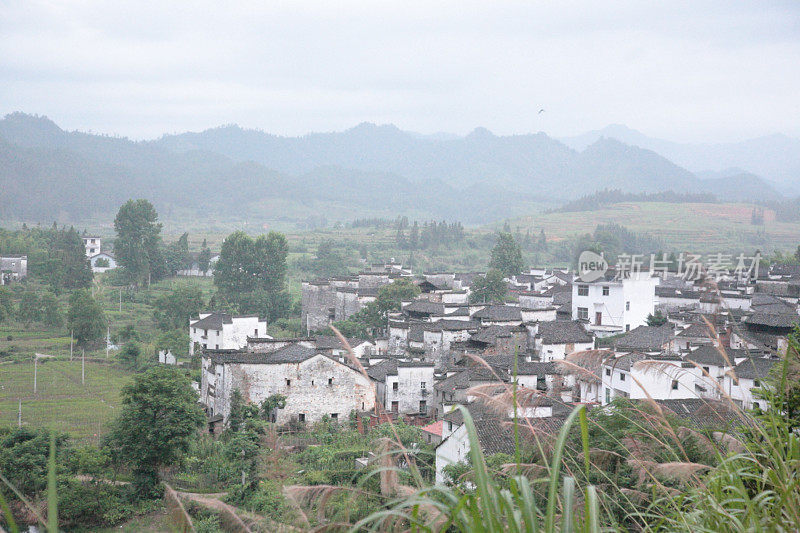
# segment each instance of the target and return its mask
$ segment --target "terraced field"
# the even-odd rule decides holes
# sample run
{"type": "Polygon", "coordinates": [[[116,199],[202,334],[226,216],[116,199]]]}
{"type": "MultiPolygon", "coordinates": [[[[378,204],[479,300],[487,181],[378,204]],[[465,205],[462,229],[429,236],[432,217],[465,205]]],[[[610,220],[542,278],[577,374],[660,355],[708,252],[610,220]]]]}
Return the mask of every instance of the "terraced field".
{"type": "Polygon", "coordinates": [[[765,225],[751,225],[752,206],[747,204],[729,203],[712,204],[708,203],[675,203],[638,202],[614,204],[598,210],[580,212],[537,214],[511,220],[511,227],[534,228],[544,228],[549,240],[560,240],[577,234],[591,233],[598,224],[615,223],[622,225],[635,232],[646,232],[664,239],[670,248],[699,252],[734,251],[751,251],[756,247],[768,252],[774,249],[793,250],[800,244],[800,224],[776,222],[772,211],[765,211],[765,225]]]}

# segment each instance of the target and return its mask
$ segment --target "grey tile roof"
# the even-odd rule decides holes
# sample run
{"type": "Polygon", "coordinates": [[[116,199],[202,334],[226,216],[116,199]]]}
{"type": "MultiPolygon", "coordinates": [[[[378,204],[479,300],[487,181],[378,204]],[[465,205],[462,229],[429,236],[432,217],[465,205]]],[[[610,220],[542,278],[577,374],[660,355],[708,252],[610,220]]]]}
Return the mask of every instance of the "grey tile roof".
{"type": "Polygon", "coordinates": [[[536,337],[541,338],[543,343],[548,344],[587,343],[592,342],[592,338],[578,321],[557,320],[556,321],[542,322],[538,323],[538,332],[536,337]]]}
{"type": "Polygon", "coordinates": [[[502,382],[508,381],[508,374],[501,369],[496,369],[490,370],[481,365],[475,365],[460,371],[436,384],[434,388],[441,391],[450,391],[460,389],[467,389],[478,383],[497,381],[498,376],[502,382]]]}
{"type": "MultiPolygon", "coordinates": [[[[314,341],[318,349],[343,349],[344,347],[338,337],[326,335],[318,335],[314,337],[314,341]]],[[[346,338],[351,347],[354,347],[368,341],[362,339],[352,338],[346,338]]]]}
{"type": "Polygon", "coordinates": [[[387,359],[375,365],[374,365],[367,369],[367,373],[369,377],[376,381],[385,381],[387,375],[397,375],[397,371],[398,365],[396,360],[392,359],[387,359]]]}
{"type": "Polygon", "coordinates": [[[291,344],[274,352],[266,353],[256,353],[233,350],[229,351],[225,350],[219,350],[209,351],[212,361],[216,363],[239,363],[262,364],[273,364],[300,363],[316,355],[316,351],[298,344],[291,344]]]}
{"type": "Polygon", "coordinates": [[[425,324],[425,329],[429,331],[452,331],[473,330],[477,330],[482,326],[479,322],[468,320],[457,320],[443,319],[437,321],[425,324]]]}
{"type": "Polygon", "coordinates": [[[734,372],[738,378],[751,379],[763,379],[768,375],[772,367],[780,359],[752,357],[744,360],[734,367],[734,372]]]}
{"type": "Polygon", "coordinates": [[[683,337],[706,338],[710,340],[714,338],[708,326],[704,323],[693,323],[687,328],[683,330],[676,335],[679,337],[683,337]]]}
{"type": "Polygon", "coordinates": [[[490,305],[472,314],[473,318],[479,319],[492,320],[509,321],[522,320],[520,307],[500,305],[490,305]]]}
{"type": "Polygon", "coordinates": [[[699,347],[684,357],[685,360],[694,362],[700,365],[711,365],[720,367],[734,365],[734,354],[729,353],[727,352],[730,363],[726,362],[725,358],[719,350],[722,349],[710,344],[699,347]]]}
{"type": "Polygon", "coordinates": [[[697,428],[725,428],[738,425],[742,422],[734,409],[724,402],[700,398],[692,398],[688,399],[662,400],[655,400],[657,404],[673,413],[679,418],[684,419],[697,428]]]}
{"type": "Polygon", "coordinates": [[[214,312],[208,316],[194,323],[190,324],[191,328],[208,329],[218,331],[222,330],[223,324],[232,324],[232,318],[230,314],[214,312]]]}
{"type": "Polygon", "coordinates": [[[744,320],[746,323],[760,326],[779,328],[791,328],[799,322],[800,322],[800,317],[796,312],[786,313],[775,313],[758,310],[744,320]]]}
{"type": "Polygon", "coordinates": [[[414,313],[431,315],[436,316],[443,316],[445,312],[444,304],[440,303],[432,302],[425,300],[415,300],[403,307],[401,311],[408,313],[414,313]]]}
{"type": "Polygon", "coordinates": [[[658,351],[674,337],[674,335],[671,324],[667,323],[661,326],[640,326],[632,330],[616,341],[615,345],[617,350],[625,351],[628,350],[633,351],[637,350],[644,351],[658,351]]]}
{"type": "Polygon", "coordinates": [[[515,333],[525,332],[526,328],[519,326],[514,326],[492,325],[483,328],[479,331],[471,336],[470,340],[476,342],[483,344],[492,345],[496,344],[498,338],[506,338],[510,337],[515,333]]]}

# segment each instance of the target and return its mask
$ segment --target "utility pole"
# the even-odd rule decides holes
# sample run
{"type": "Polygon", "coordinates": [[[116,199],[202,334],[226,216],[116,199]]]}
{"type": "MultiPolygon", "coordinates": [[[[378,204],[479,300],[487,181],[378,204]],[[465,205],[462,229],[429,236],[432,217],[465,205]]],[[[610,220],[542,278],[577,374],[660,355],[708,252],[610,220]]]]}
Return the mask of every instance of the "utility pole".
{"type": "Polygon", "coordinates": [[[21,428],[21,415],[22,407],[21,398],[19,398],[18,401],[18,428],[21,428]]]}
{"type": "Polygon", "coordinates": [[[107,324],[107,328],[106,347],[106,359],[108,359],[109,355],[110,334],[110,328],[107,324]]]}
{"type": "Polygon", "coordinates": [[[120,286],[119,293],[119,311],[121,314],[122,308],[122,293],[121,288],[120,286]]]}
{"type": "Polygon", "coordinates": [[[37,392],[37,370],[38,354],[34,354],[34,394],[38,393],[37,392]]]}
{"type": "Polygon", "coordinates": [[[74,330],[71,330],[70,349],[70,361],[74,360],[73,359],[73,348],[74,334],[74,330]]]}
{"type": "Polygon", "coordinates": [[[82,385],[85,385],[85,349],[82,349],[82,385]]]}

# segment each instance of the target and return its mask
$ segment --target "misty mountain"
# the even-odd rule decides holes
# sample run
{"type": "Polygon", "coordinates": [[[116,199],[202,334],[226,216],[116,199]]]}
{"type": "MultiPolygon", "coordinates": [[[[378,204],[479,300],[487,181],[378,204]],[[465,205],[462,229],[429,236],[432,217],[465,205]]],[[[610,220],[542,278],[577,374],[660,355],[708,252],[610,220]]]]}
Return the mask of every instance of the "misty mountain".
{"type": "Polygon", "coordinates": [[[652,150],[692,172],[717,171],[735,167],[762,177],[768,181],[775,183],[785,190],[800,192],[800,140],[780,134],[771,135],[733,143],[680,143],[649,137],[637,131],[622,125],[610,125],[605,128],[561,140],[567,145],[576,150],[582,150],[603,137],[616,139],[624,143],[652,150]]]}
{"type": "Polygon", "coordinates": [[[0,198],[3,202],[0,218],[79,220],[111,213],[128,197],[147,197],[163,212],[186,211],[204,216],[293,221],[323,214],[330,220],[403,214],[478,223],[518,216],[541,204],[551,206],[609,187],[632,193],[675,192],[711,192],[722,198],[753,199],[753,187],[768,199],[781,196],[756,176],[737,176],[705,181],[653,151],[602,137],[579,152],[544,134],[497,136],[482,127],[463,137],[440,135],[426,136],[404,132],[392,125],[378,126],[366,123],[342,132],[309,134],[301,137],[282,137],[232,126],[138,142],[123,138],[63,130],[47,118],[15,113],[0,120],[0,198]]]}

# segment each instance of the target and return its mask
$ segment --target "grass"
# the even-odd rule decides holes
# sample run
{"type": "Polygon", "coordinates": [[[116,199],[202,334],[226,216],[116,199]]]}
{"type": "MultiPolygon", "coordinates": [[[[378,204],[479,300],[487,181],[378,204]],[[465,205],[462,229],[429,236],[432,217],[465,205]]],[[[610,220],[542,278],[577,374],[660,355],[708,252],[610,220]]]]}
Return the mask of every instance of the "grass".
{"type": "Polygon", "coordinates": [[[22,402],[22,424],[37,427],[49,427],[68,434],[75,439],[87,442],[99,442],[109,422],[116,416],[115,412],[119,405],[120,389],[130,380],[130,373],[111,365],[93,362],[86,362],[85,386],[81,384],[81,360],[69,361],[52,360],[39,362],[37,370],[37,394],[33,393],[34,362],[0,364],[0,426],[17,426],[19,400],[22,402]]]}

